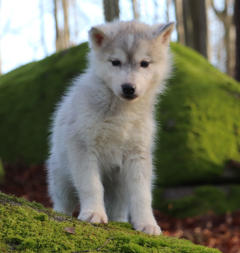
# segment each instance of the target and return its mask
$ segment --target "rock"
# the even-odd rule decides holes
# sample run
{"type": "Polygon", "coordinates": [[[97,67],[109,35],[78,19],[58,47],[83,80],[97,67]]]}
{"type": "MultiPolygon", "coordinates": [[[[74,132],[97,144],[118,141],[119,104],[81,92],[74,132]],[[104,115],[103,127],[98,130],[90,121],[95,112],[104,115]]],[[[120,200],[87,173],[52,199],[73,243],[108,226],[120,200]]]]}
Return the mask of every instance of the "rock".
{"type": "MultiPolygon", "coordinates": [[[[155,154],[157,171],[157,180],[156,184],[160,186],[172,186],[201,184],[224,183],[226,162],[230,160],[240,161],[240,98],[235,94],[240,94],[240,84],[216,69],[203,57],[194,51],[185,47],[176,44],[172,44],[172,50],[174,54],[175,67],[166,92],[160,97],[160,101],[157,107],[157,111],[156,116],[162,127],[158,129],[158,137],[155,154]]],[[[240,168],[235,166],[232,170],[234,183],[240,182],[240,168]]]]}
{"type": "Polygon", "coordinates": [[[157,186],[154,191],[154,207],[159,210],[172,216],[177,217],[183,218],[196,216],[206,214],[212,212],[215,214],[222,214],[231,212],[239,209],[240,205],[240,184],[226,184],[224,185],[195,185],[189,186],[167,187],[160,189],[157,186]]]}

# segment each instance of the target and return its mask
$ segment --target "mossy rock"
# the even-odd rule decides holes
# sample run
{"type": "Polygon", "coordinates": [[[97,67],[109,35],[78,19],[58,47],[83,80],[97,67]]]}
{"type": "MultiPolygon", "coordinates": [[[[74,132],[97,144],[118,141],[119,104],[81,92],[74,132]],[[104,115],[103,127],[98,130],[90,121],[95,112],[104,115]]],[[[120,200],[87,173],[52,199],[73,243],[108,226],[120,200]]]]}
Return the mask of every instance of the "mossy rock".
{"type": "Polygon", "coordinates": [[[33,62],[16,69],[0,77],[0,117],[1,121],[0,130],[0,138],[1,142],[0,149],[0,157],[2,161],[12,163],[21,161],[27,164],[43,164],[48,154],[48,138],[51,119],[52,114],[56,105],[66,88],[70,83],[73,77],[82,72],[86,66],[86,54],[88,47],[85,42],[78,47],[74,47],[48,57],[43,60],[37,62],[33,62]]]}
{"type": "MultiPolygon", "coordinates": [[[[175,66],[173,76],[169,81],[168,88],[157,106],[157,118],[162,126],[158,133],[158,141],[156,147],[156,164],[158,177],[157,184],[163,186],[200,182],[213,182],[222,178],[229,172],[224,170],[226,161],[230,159],[240,160],[240,84],[217,70],[201,56],[192,50],[178,44],[173,43],[171,46],[174,57],[175,66]]],[[[88,48],[85,42],[78,47],[74,47],[46,58],[42,61],[30,63],[0,77],[0,116],[1,120],[0,133],[1,144],[0,149],[0,156],[4,162],[15,162],[21,160],[27,163],[44,163],[48,153],[47,142],[51,116],[57,103],[73,77],[84,71],[86,64],[86,54],[88,48]]],[[[240,177],[240,171],[230,171],[231,176],[235,179],[240,177]]]]}
{"type": "MultiPolygon", "coordinates": [[[[155,183],[158,192],[165,188],[185,185],[225,183],[240,183],[240,173],[239,169],[228,168],[225,162],[231,159],[240,161],[240,84],[216,69],[196,52],[179,44],[172,43],[171,47],[174,57],[174,72],[168,83],[168,90],[161,96],[156,109],[156,117],[161,127],[158,128],[156,145],[155,160],[157,179],[155,183]]],[[[48,147],[47,143],[52,114],[58,101],[71,82],[72,78],[83,72],[86,67],[86,54],[88,50],[87,42],[80,45],[48,57],[40,61],[31,63],[23,66],[0,77],[0,137],[1,141],[0,150],[0,156],[3,162],[14,163],[20,160],[27,164],[40,164],[44,162],[48,153],[48,147]]],[[[166,206],[171,206],[171,203],[163,201],[159,194],[155,194],[154,200],[155,206],[167,210],[166,206]]],[[[177,210],[187,210],[183,207],[191,207],[192,195],[183,200],[184,205],[173,202],[177,210]]],[[[234,208],[240,208],[240,204],[237,200],[234,208]]],[[[211,206],[206,205],[206,212],[211,206]]],[[[175,213],[172,208],[171,213],[175,213]]]]}
{"type": "Polygon", "coordinates": [[[225,165],[228,160],[236,160],[240,161],[240,84],[216,69],[201,56],[192,50],[176,44],[172,44],[172,50],[174,54],[175,66],[174,72],[172,77],[169,81],[168,90],[161,98],[160,102],[157,107],[157,118],[161,125],[159,129],[156,149],[157,185],[162,186],[162,185],[169,186],[189,184],[193,185],[197,183],[201,184],[230,181],[240,182],[240,169],[232,170],[225,165]]]}
{"type": "Polygon", "coordinates": [[[107,225],[94,225],[82,222],[74,218],[66,216],[56,213],[49,209],[44,208],[40,204],[28,202],[22,199],[0,193],[0,251],[4,253],[13,252],[68,252],[87,252],[142,253],[146,252],[171,253],[221,253],[218,250],[196,245],[186,240],[180,240],[176,238],[163,236],[149,236],[139,232],[134,231],[128,223],[110,223],[107,225]]]}
{"type": "Polygon", "coordinates": [[[208,213],[222,214],[234,211],[240,208],[240,185],[222,185],[216,186],[212,185],[194,186],[187,187],[163,188],[155,188],[154,193],[154,207],[159,210],[172,216],[182,218],[191,217],[208,213]]]}

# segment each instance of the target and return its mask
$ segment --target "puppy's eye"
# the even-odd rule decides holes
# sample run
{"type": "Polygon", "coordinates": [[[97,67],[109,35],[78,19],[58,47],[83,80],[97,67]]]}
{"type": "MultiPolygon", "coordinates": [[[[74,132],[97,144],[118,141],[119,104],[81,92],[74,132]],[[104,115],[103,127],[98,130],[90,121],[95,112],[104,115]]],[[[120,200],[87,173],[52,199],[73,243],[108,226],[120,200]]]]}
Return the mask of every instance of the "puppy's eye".
{"type": "Polygon", "coordinates": [[[119,60],[112,60],[111,62],[113,67],[114,66],[119,66],[117,67],[121,66],[121,61],[119,60]]]}
{"type": "Polygon", "coordinates": [[[148,61],[144,61],[144,60],[140,62],[140,66],[144,68],[147,68],[148,67],[150,63],[148,61]]]}

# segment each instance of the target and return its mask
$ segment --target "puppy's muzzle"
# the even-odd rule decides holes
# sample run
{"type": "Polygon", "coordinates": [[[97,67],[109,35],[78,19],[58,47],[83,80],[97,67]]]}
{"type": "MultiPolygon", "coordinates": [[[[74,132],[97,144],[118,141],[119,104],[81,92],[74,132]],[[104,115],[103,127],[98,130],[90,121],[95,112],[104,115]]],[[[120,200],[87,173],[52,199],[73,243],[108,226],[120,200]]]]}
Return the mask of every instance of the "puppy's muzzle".
{"type": "Polygon", "coordinates": [[[136,92],[136,90],[134,85],[130,83],[124,83],[126,84],[122,84],[122,97],[126,99],[130,99],[129,100],[133,99],[137,97],[135,90],[136,92]]]}

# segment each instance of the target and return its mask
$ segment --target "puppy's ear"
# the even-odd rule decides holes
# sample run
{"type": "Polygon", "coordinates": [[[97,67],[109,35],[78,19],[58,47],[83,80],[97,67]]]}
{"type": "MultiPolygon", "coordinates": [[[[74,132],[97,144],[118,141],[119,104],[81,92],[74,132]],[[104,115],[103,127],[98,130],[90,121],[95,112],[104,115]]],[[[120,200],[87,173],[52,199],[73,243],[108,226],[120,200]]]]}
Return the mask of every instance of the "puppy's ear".
{"type": "Polygon", "coordinates": [[[165,45],[168,45],[170,41],[171,34],[174,29],[175,25],[174,22],[170,22],[170,23],[162,25],[156,26],[158,27],[154,30],[153,35],[154,39],[161,43],[165,45]]]}
{"type": "Polygon", "coordinates": [[[106,34],[98,28],[94,27],[90,29],[89,34],[89,39],[91,43],[94,48],[99,48],[106,42],[107,38],[106,34]]]}

